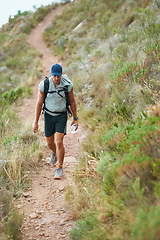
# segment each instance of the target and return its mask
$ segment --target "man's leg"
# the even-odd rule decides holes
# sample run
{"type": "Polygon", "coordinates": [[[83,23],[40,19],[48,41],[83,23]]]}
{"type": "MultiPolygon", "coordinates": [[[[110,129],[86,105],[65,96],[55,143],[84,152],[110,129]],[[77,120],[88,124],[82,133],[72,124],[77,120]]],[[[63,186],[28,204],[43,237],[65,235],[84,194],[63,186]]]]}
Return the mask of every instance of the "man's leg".
{"type": "Polygon", "coordinates": [[[63,164],[65,151],[63,143],[64,133],[61,133],[57,132],[56,131],[55,136],[56,150],[58,162],[58,166],[61,170],[63,168],[63,164]]]}
{"type": "Polygon", "coordinates": [[[48,137],[46,137],[47,144],[50,150],[52,150],[53,153],[56,154],[56,146],[54,140],[54,133],[52,136],[48,137]]]}

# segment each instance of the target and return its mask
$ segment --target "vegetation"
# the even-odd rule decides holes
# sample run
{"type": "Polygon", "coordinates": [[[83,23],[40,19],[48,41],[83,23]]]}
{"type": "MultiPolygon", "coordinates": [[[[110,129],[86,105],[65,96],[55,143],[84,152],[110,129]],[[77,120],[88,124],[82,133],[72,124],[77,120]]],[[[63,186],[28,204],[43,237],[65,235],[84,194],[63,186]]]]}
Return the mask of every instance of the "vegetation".
{"type": "Polygon", "coordinates": [[[36,170],[36,168],[43,155],[44,149],[40,142],[40,138],[36,137],[32,132],[31,126],[25,126],[21,123],[16,114],[17,109],[16,107],[22,104],[22,98],[30,97],[32,93],[31,86],[42,76],[42,67],[40,59],[41,54],[31,47],[27,41],[28,35],[32,28],[36,26],[44,17],[49,11],[57,6],[57,4],[45,7],[41,7],[34,12],[18,12],[13,18],[9,17],[9,22],[2,27],[0,31],[0,94],[0,144],[1,146],[0,161],[0,238],[5,240],[14,239],[16,240],[21,239],[21,228],[23,221],[23,216],[19,214],[18,210],[14,208],[13,200],[21,195],[23,189],[29,187],[31,182],[30,176],[33,169],[36,170]]]}
{"type": "Polygon", "coordinates": [[[98,1],[83,0],[72,3],[63,13],[63,18],[59,15],[44,32],[44,39],[49,47],[65,62],[65,71],[74,83],[74,88],[78,105],[80,122],[84,125],[88,133],[83,146],[85,154],[80,159],[81,163],[76,172],[73,186],[69,188],[66,197],[70,204],[73,215],[77,221],[70,234],[71,239],[77,240],[100,239],[106,240],[119,239],[159,239],[159,231],[158,226],[160,218],[159,211],[159,186],[160,154],[159,150],[160,142],[160,97],[159,64],[160,56],[159,35],[160,29],[158,12],[160,7],[159,1],[98,1]]]}
{"type": "MultiPolygon", "coordinates": [[[[159,11],[160,5],[159,0],[120,1],[114,0],[80,0],[69,3],[69,7],[64,9],[63,16],[59,15],[52,22],[45,31],[43,36],[46,43],[65,63],[65,72],[73,81],[75,94],[78,105],[78,113],[80,121],[86,129],[88,134],[83,145],[84,152],[81,156],[80,163],[76,171],[73,184],[66,193],[66,199],[69,203],[73,216],[76,220],[76,224],[69,234],[72,240],[107,239],[114,240],[131,239],[135,240],[159,239],[159,231],[160,213],[159,209],[160,193],[159,175],[160,167],[160,96],[159,67],[160,54],[159,35],[160,31],[159,18],[159,11]]],[[[19,12],[13,19],[9,18],[9,23],[3,26],[0,33],[0,84],[1,88],[0,109],[0,134],[1,152],[0,159],[3,163],[0,169],[1,196],[0,203],[0,238],[5,239],[19,239],[22,218],[13,207],[11,197],[18,197],[23,189],[30,184],[29,172],[36,167],[42,156],[43,149],[39,141],[31,132],[31,127],[25,128],[15,114],[16,107],[22,97],[27,97],[32,93],[30,88],[35,80],[41,76],[42,67],[40,61],[40,54],[33,49],[27,42],[27,35],[55,5],[46,7],[42,7],[33,13],[27,12],[19,12]],[[13,218],[17,224],[13,226],[13,218]]]]}

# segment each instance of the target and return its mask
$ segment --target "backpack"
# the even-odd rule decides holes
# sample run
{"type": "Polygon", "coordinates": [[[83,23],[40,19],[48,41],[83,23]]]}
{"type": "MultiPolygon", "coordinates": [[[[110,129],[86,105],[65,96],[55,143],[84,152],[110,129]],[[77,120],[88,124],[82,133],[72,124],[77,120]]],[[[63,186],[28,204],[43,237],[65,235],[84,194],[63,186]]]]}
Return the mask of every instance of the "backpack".
{"type": "Polygon", "coordinates": [[[50,91],[50,92],[48,91],[49,89],[49,80],[47,76],[46,75],[44,82],[44,98],[43,102],[42,113],[44,113],[45,108],[48,112],[55,113],[60,113],[58,112],[53,112],[46,108],[45,104],[45,100],[47,96],[48,92],[50,93],[56,93],[63,98],[63,96],[59,93],[62,91],[64,91],[66,99],[66,108],[69,115],[70,116],[72,116],[72,113],[70,109],[70,102],[68,94],[68,87],[67,85],[63,87],[63,89],[62,90],[50,91]]]}

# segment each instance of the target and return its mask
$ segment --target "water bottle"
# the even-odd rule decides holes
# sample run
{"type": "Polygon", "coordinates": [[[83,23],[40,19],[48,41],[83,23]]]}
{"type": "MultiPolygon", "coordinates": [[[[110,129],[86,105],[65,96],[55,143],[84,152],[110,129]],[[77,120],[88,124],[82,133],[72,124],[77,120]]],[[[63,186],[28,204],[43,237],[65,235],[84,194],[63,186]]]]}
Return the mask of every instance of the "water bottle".
{"type": "Polygon", "coordinates": [[[76,125],[74,123],[71,127],[71,133],[75,133],[76,132],[75,128],[76,130],[76,125]]]}

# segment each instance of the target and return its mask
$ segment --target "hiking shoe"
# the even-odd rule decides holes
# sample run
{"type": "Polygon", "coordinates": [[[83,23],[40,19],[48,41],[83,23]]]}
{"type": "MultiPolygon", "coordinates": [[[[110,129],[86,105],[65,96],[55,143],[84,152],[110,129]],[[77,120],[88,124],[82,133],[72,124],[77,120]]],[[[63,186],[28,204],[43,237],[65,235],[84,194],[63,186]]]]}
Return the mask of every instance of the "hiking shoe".
{"type": "Polygon", "coordinates": [[[58,168],[56,173],[54,177],[54,179],[61,179],[63,175],[63,169],[58,168]]]}
{"type": "Polygon", "coordinates": [[[51,163],[54,164],[57,162],[57,158],[56,153],[55,155],[52,151],[51,156],[51,163]]]}

